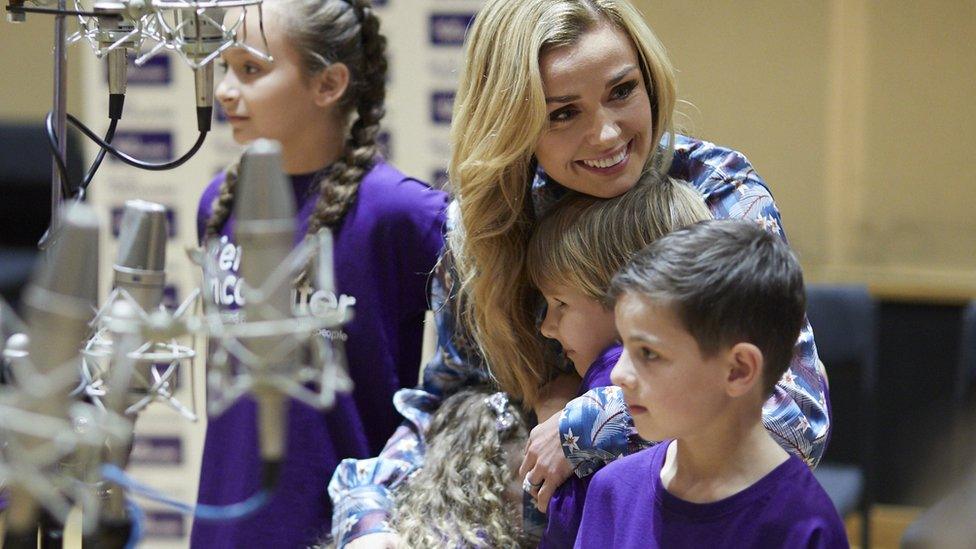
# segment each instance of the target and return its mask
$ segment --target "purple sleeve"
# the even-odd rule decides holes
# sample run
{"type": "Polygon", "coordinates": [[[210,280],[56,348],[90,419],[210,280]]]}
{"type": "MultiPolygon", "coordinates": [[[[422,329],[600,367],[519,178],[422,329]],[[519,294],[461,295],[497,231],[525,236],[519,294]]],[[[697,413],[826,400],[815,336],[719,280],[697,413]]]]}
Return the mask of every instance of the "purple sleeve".
{"type": "Polygon", "coordinates": [[[402,304],[400,308],[405,314],[412,314],[414,310],[428,310],[430,280],[435,266],[444,248],[444,237],[448,199],[445,193],[431,189],[424,184],[413,180],[406,180],[400,183],[403,192],[399,193],[404,201],[394,208],[396,214],[390,226],[397,243],[398,272],[415,276],[423,285],[423,290],[403,292],[405,297],[416,299],[416,303],[402,304]]]}

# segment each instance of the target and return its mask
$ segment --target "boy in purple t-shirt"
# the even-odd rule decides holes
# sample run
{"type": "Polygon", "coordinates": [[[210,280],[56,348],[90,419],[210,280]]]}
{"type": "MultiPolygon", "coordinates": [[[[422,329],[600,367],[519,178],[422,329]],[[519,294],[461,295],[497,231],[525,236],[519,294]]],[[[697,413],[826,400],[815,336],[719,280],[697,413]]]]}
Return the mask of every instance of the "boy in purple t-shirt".
{"type": "MultiPolygon", "coordinates": [[[[633,255],[669,231],[711,217],[702,196],[686,183],[648,174],[631,191],[613,199],[602,199],[576,193],[566,196],[539,221],[530,239],[526,259],[529,278],[547,301],[547,311],[539,329],[544,336],[559,342],[565,355],[582,379],[578,396],[591,389],[610,385],[610,373],[621,353],[612,307],[605,297],[613,274],[633,255]]],[[[592,477],[586,473],[572,476],[557,489],[549,501],[547,525],[538,546],[542,549],[572,546],[582,516],[587,487],[592,477]]],[[[540,482],[536,483],[529,472],[525,477],[525,489],[534,497],[538,495],[540,482]]],[[[641,449],[644,443],[635,436],[632,451],[641,449]]],[[[537,411],[540,421],[545,419],[545,411],[537,411]]],[[[600,436],[598,429],[592,436],[600,436]]]]}
{"type": "Polygon", "coordinates": [[[626,350],[610,377],[621,389],[641,438],[665,441],[649,449],[615,461],[596,474],[589,487],[576,547],[652,548],[663,547],[848,547],[843,525],[830,500],[802,460],[785,452],[762,425],[760,409],[787,368],[792,348],[805,317],[805,294],[799,265],[784,241],[751,223],[724,220],[703,222],[665,236],[635,256],[612,281],[610,294],[615,303],[616,324],[626,350]]]}

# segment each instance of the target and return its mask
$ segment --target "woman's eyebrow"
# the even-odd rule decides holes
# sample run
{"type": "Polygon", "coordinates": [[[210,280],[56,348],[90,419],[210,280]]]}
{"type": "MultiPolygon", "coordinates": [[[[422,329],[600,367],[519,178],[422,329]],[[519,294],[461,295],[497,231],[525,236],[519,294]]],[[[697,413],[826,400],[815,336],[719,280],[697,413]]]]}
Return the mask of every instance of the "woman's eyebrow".
{"type": "Polygon", "coordinates": [[[568,103],[579,99],[581,97],[578,95],[563,95],[565,96],[546,97],[546,103],[568,103]]]}
{"type": "MultiPolygon", "coordinates": [[[[626,77],[631,72],[638,67],[635,65],[630,65],[617,72],[608,82],[606,87],[613,87],[626,77]]],[[[546,97],[546,103],[568,103],[580,99],[580,95],[567,95],[546,97]]]]}
{"type": "Polygon", "coordinates": [[[614,86],[626,77],[629,73],[638,67],[635,65],[629,65],[620,71],[612,78],[608,82],[606,87],[610,87],[614,86]]]}

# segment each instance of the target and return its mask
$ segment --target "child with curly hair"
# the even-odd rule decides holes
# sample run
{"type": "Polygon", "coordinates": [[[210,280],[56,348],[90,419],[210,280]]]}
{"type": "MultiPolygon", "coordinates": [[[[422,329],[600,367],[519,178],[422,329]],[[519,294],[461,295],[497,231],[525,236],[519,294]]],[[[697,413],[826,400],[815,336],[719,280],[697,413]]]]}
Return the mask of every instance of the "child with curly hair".
{"type": "Polygon", "coordinates": [[[530,546],[522,532],[522,493],[517,473],[527,435],[527,425],[518,408],[510,403],[506,393],[475,389],[460,392],[445,400],[430,420],[427,437],[427,461],[425,467],[414,472],[394,493],[395,507],[393,525],[400,535],[400,546],[410,548],[445,547],[505,547],[530,546]]]}

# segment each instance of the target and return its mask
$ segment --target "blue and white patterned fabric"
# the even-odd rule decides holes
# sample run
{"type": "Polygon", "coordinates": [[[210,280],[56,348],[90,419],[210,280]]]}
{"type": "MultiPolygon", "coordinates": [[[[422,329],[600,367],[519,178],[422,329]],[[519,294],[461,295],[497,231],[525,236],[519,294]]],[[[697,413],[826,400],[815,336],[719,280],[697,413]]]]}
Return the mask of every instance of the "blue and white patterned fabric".
{"type": "MultiPolygon", "coordinates": [[[[328,491],[334,502],[333,534],[339,547],[364,534],[391,531],[387,521],[392,505],[389,491],[423,461],[423,427],[409,421],[400,427],[378,457],[367,460],[345,460],[331,480],[328,491]]],[[[786,240],[779,212],[768,188],[742,153],[699,140],[677,135],[673,161],[668,172],[672,177],[688,181],[703,194],[714,217],[749,219],[786,240]]],[[[818,358],[811,328],[806,322],[796,343],[790,367],[763,408],[763,425],[785,449],[815,467],[822,456],[829,431],[826,373],[818,358]]],[[[638,437],[618,387],[596,388],[571,401],[559,416],[563,450],[578,476],[585,477],[620,456],[629,454],[649,445],[638,437]]],[[[449,249],[438,264],[432,284],[431,305],[437,316],[438,352],[425,369],[421,388],[413,393],[427,393],[422,405],[429,411],[441,399],[467,386],[486,382],[490,377],[471,337],[455,322],[456,296],[452,292],[455,276],[449,249]]],[[[540,173],[533,183],[533,202],[537,213],[546,209],[566,190],[540,173]]],[[[449,226],[457,222],[457,205],[452,205],[449,226]]],[[[400,403],[408,408],[417,395],[400,403]]]]}

